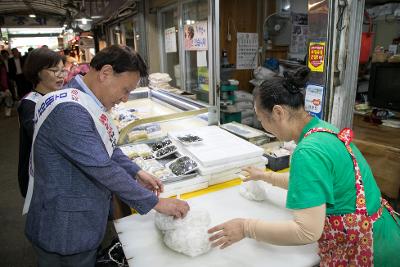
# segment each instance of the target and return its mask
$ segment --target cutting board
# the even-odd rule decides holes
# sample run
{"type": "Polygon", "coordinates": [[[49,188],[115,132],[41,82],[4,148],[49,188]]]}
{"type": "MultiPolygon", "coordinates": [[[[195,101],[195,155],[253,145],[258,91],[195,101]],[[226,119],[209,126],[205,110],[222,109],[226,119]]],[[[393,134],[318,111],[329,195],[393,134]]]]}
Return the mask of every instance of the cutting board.
{"type": "MultiPolygon", "coordinates": [[[[262,266],[281,267],[308,267],[316,265],[319,261],[316,243],[303,246],[275,246],[247,238],[223,250],[216,248],[203,255],[193,258],[173,251],[164,245],[161,234],[154,225],[154,211],[145,216],[133,215],[115,221],[114,223],[130,266],[139,267],[162,266],[189,267],[258,267],[262,266]]],[[[268,193],[268,200],[261,202],[254,202],[243,198],[238,194],[239,186],[237,186],[189,199],[188,201],[192,209],[199,208],[208,210],[211,218],[211,223],[210,227],[234,218],[256,218],[268,220],[286,220],[292,218],[290,211],[285,208],[286,191],[273,186],[268,193]]]]}

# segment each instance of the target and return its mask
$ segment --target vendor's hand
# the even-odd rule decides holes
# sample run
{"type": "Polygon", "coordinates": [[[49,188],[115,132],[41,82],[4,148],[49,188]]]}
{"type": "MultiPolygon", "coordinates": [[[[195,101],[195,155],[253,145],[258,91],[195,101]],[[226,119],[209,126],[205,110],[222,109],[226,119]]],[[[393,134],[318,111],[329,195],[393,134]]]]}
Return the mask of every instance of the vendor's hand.
{"type": "Polygon", "coordinates": [[[160,198],[158,204],[153,208],[158,212],[167,215],[174,216],[174,218],[184,218],[189,210],[190,208],[187,202],[178,199],[164,198],[160,198]]]}
{"type": "Polygon", "coordinates": [[[244,171],[248,173],[248,174],[244,180],[243,178],[243,181],[247,181],[256,180],[254,181],[261,180],[266,181],[267,175],[269,175],[269,173],[265,172],[265,170],[251,166],[250,167],[246,167],[241,170],[244,171]]]}
{"type": "Polygon", "coordinates": [[[220,246],[221,250],[241,240],[245,237],[244,232],[244,219],[237,218],[216,226],[208,230],[208,233],[211,234],[216,233],[208,239],[212,242],[212,247],[216,247],[220,246]]]}
{"type": "Polygon", "coordinates": [[[137,179],[140,184],[144,187],[154,192],[157,196],[164,191],[164,189],[163,185],[159,179],[152,175],[142,170],[140,170],[137,174],[137,179]]]}

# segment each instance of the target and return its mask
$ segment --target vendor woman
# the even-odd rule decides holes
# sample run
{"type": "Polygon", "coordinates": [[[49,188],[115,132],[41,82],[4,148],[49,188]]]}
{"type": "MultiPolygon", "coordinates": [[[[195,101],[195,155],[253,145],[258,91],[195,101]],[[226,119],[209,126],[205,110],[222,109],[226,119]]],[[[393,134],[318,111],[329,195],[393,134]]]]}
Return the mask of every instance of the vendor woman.
{"type": "Polygon", "coordinates": [[[400,266],[400,220],[394,211],[382,197],[368,163],[352,141],[352,132],[349,128],[340,131],[332,125],[308,114],[304,109],[304,96],[294,82],[284,78],[273,81],[266,81],[255,91],[255,107],[256,113],[264,129],[272,133],[282,141],[297,140],[297,147],[292,155],[289,175],[263,171],[252,167],[244,169],[249,173],[248,180],[262,180],[288,190],[286,207],[293,210],[293,220],[274,222],[252,219],[233,219],[210,229],[212,245],[224,248],[246,237],[278,245],[303,245],[318,241],[321,266],[400,266]]]}

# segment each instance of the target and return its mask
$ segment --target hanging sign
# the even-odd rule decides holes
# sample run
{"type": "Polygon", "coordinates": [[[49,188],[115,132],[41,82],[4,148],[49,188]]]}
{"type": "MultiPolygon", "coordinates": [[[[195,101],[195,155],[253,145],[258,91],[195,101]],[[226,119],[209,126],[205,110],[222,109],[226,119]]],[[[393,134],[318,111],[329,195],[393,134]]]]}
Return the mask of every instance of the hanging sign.
{"type": "Polygon", "coordinates": [[[164,36],[165,46],[165,51],[166,53],[170,53],[177,52],[177,46],[176,35],[176,31],[175,27],[170,28],[166,29],[165,30],[164,36]]]}
{"type": "Polygon", "coordinates": [[[292,29],[290,47],[290,52],[293,54],[298,54],[300,58],[304,58],[307,52],[307,48],[308,28],[309,30],[308,23],[308,16],[307,14],[299,13],[291,13],[292,29]]]}
{"type": "Polygon", "coordinates": [[[254,69],[257,67],[258,57],[257,59],[259,45],[258,42],[258,33],[247,33],[237,32],[237,51],[236,56],[237,54],[236,67],[238,69],[254,69]]]}
{"type": "Polygon", "coordinates": [[[200,21],[192,24],[188,24],[184,26],[184,46],[185,50],[195,51],[202,50],[207,50],[208,48],[208,40],[207,25],[207,21],[200,21]]]}
{"type": "Polygon", "coordinates": [[[318,72],[323,72],[324,70],[324,63],[326,48],[326,43],[324,42],[310,42],[309,46],[308,67],[309,67],[311,71],[318,72]]]}
{"type": "Polygon", "coordinates": [[[319,85],[308,84],[306,88],[305,101],[305,110],[310,113],[310,114],[319,118],[322,118],[322,107],[323,99],[324,87],[319,85]]]}

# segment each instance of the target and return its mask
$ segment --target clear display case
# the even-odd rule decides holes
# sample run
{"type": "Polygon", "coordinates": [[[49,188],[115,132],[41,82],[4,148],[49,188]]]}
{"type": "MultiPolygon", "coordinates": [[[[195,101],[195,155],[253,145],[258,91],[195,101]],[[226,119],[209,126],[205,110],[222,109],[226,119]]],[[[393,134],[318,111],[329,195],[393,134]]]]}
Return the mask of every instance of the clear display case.
{"type": "Polygon", "coordinates": [[[131,93],[129,101],[121,104],[114,108],[112,114],[120,133],[118,145],[122,146],[127,144],[138,143],[151,143],[165,138],[170,131],[185,130],[198,127],[217,124],[217,109],[192,99],[162,90],[154,90],[147,88],[140,88],[131,93]]]}

